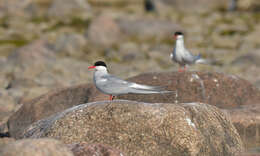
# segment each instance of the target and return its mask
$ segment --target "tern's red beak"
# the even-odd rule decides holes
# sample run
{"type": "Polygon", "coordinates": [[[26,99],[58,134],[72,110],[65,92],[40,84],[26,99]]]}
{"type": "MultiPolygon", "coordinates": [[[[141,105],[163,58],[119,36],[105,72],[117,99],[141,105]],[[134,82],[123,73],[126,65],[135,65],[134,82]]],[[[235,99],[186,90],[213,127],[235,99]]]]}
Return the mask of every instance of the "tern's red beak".
{"type": "Polygon", "coordinates": [[[88,69],[92,69],[97,67],[96,66],[89,66],[88,69]]]}
{"type": "Polygon", "coordinates": [[[172,37],[176,40],[177,39],[177,35],[175,35],[172,37]]]}

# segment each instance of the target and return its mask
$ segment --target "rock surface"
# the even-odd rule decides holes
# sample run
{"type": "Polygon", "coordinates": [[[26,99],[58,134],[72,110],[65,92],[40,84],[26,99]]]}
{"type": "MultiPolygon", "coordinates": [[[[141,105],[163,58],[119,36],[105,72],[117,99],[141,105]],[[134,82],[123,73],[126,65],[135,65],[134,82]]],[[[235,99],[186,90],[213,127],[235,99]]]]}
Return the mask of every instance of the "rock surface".
{"type": "Polygon", "coordinates": [[[55,17],[61,20],[66,21],[71,20],[71,19],[76,17],[81,18],[87,18],[91,13],[91,8],[87,1],[81,0],[53,0],[52,5],[51,3],[50,7],[48,11],[48,15],[52,18],[55,17]]]}
{"type": "Polygon", "coordinates": [[[74,156],[124,156],[124,154],[117,150],[113,148],[106,145],[98,144],[90,144],[83,142],[81,143],[69,144],[68,146],[71,151],[73,152],[74,156]]]}
{"type": "Polygon", "coordinates": [[[171,7],[185,11],[198,12],[208,10],[213,10],[219,8],[227,7],[228,3],[228,1],[224,0],[217,1],[211,0],[198,0],[194,1],[186,0],[160,0],[167,5],[171,5],[171,7]]]}
{"type": "Polygon", "coordinates": [[[72,152],[62,143],[59,141],[52,139],[25,139],[23,140],[19,140],[6,145],[5,146],[0,148],[0,155],[3,156],[49,156],[73,156],[72,152]]]}
{"type": "Polygon", "coordinates": [[[66,88],[57,89],[50,92],[34,99],[24,103],[21,108],[10,117],[8,121],[8,126],[9,132],[12,137],[17,138],[23,130],[25,128],[34,122],[38,121],[39,120],[50,116],[58,112],[60,112],[66,109],[76,105],[82,104],[88,102],[93,86],[91,85],[85,84],[87,85],[80,85],[72,87],[66,88]]]}
{"type": "Polygon", "coordinates": [[[241,106],[242,107],[226,110],[230,116],[232,122],[236,128],[242,139],[246,148],[252,148],[259,147],[260,145],[260,140],[259,136],[260,132],[260,105],[258,104],[253,105],[241,106]]]}
{"type": "Polygon", "coordinates": [[[118,19],[117,18],[117,22],[120,27],[122,31],[128,35],[133,36],[138,36],[138,38],[150,38],[152,37],[161,38],[164,36],[170,36],[174,34],[174,32],[180,30],[181,28],[178,24],[170,22],[166,20],[155,20],[151,18],[143,19],[130,17],[126,18],[127,17],[123,17],[118,19]],[[159,30],[161,31],[156,31],[159,30]]]}
{"type": "Polygon", "coordinates": [[[107,15],[100,15],[100,16],[93,20],[88,29],[87,28],[86,36],[91,42],[92,43],[98,46],[106,46],[112,45],[118,42],[122,39],[122,33],[119,26],[118,25],[115,20],[111,16],[107,15]]]}
{"type": "Polygon", "coordinates": [[[176,91],[176,93],[167,94],[161,95],[162,94],[141,95],[131,94],[119,96],[118,99],[124,99],[137,101],[150,102],[161,102],[165,103],[170,102],[172,103],[177,102],[181,102],[181,103],[198,101],[214,105],[220,108],[233,108],[238,107],[242,105],[247,105],[257,103],[260,101],[260,91],[247,81],[233,75],[227,75],[219,73],[192,72],[185,72],[181,73],[173,72],[169,72],[167,73],[148,73],[139,75],[128,79],[135,82],[143,84],[158,86],[166,86],[166,89],[169,90],[176,91]]]}
{"type": "Polygon", "coordinates": [[[15,139],[13,138],[5,137],[1,138],[0,136],[0,149],[4,146],[15,141],[15,139]]]}
{"type": "Polygon", "coordinates": [[[15,16],[26,17],[30,17],[36,14],[37,12],[37,7],[33,1],[31,0],[22,0],[24,1],[14,0],[11,1],[7,0],[2,0],[0,4],[0,15],[5,16],[15,16]]]}
{"type": "MultiPolygon", "coordinates": [[[[0,125],[4,124],[9,116],[14,112],[19,109],[21,103],[25,103],[27,101],[31,99],[39,96],[49,91],[49,90],[63,87],[75,84],[80,84],[90,79],[90,75],[87,73],[89,64],[84,61],[80,61],[72,58],[65,58],[57,60],[57,54],[62,50],[69,54],[73,48],[74,49],[76,45],[82,45],[82,43],[78,44],[74,43],[68,44],[66,46],[67,51],[64,50],[64,43],[60,43],[69,41],[57,41],[56,46],[55,46],[46,39],[40,39],[32,43],[12,51],[8,58],[0,61],[0,65],[4,68],[0,68],[0,84],[1,82],[0,91],[1,89],[0,98],[1,96],[0,105],[0,125]]],[[[85,37],[79,38],[78,36],[70,35],[70,38],[78,38],[73,41],[84,42],[81,39],[85,37]]],[[[0,127],[0,132],[4,132],[1,129],[0,127]]]]}
{"type": "Polygon", "coordinates": [[[37,122],[28,127],[23,136],[31,138],[49,137],[59,139],[66,143],[82,142],[107,144],[118,149],[127,155],[216,155],[232,155],[242,150],[242,143],[236,130],[227,116],[216,107],[201,103],[169,104],[163,104],[157,103],[153,104],[127,101],[121,100],[111,102],[99,102],[89,103],[73,107],[63,112],[43,120],[37,122]]]}
{"type": "MultiPolygon", "coordinates": [[[[260,92],[248,82],[244,80],[234,76],[227,75],[216,73],[190,72],[180,73],[170,72],[168,73],[149,73],[140,75],[129,79],[129,80],[143,84],[159,86],[167,86],[167,90],[177,91],[176,93],[164,94],[141,95],[131,94],[118,96],[119,99],[127,99],[137,101],[154,103],[159,102],[166,103],[193,102],[195,101],[208,103],[217,107],[226,109],[239,107],[242,105],[248,105],[256,103],[260,101],[260,92]]],[[[17,138],[25,128],[34,122],[47,117],[70,107],[84,103],[89,102],[105,100],[109,100],[108,95],[106,95],[97,90],[93,84],[86,84],[84,85],[75,86],[56,90],[24,103],[20,109],[9,118],[8,126],[11,136],[17,138]]]]}
{"type": "MultiPolygon", "coordinates": [[[[7,132],[6,123],[10,115],[20,108],[22,104],[29,100],[45,93],[55,88],[70,86],[91,82],[92,73],[88,73],[87,66],[94,63],[97,59],[106,61],[112,73],[125,79],[146,72],[177,71],[177,65],[172,63],[168,56],[172,50],[174,43],[172,36],[176,29],[184,30],[186,47],[196,54],[201,53],[203,57],[211,59],[221,60],[222,63],[215,66],[196,65],[189,68],[190,71],[213,71],[236,75],[247,80],[260,89],[260,70],[259,65],[260,41],[259,0],[236,0],[238,9],[234,12],[227,11],[225,5],[233,0],[198,0],[194,1],[188,0],[154,0],[156,11],[148,13],[144,11],[143,1],[137,0],[126,1],[122,0],[17,0],[1,0],[0,5],[0,110],[0,134],[7,132]],[[103,32],[104,26],[95,24],[100,15],[109,15],[119,31],[125,31],[119,35],[115,33],[106,36],[103,32]],[[106,38],[107,42],[113,41],[106,46],[94,45],[86,34],[94,23],[101,33],[98,38],[106,38]],[[20,54],[21,49],[29,52],[18,60],[16,55],[20,54]],[[46,55],[42,55],[44,51],[50,53],[46,55]]],[[[244,102],[245,99],[236,98],[235,103],[244,102]]],[[[90,101],[96,97],[103,99],[108,96],[100,96],[90,97],[90,101]]],[[[252,104],[260,103],[252,101],[247,103],[252,104]]],[[[250,96],[243,96],[243,98],[250,98],[250,96]]]]}

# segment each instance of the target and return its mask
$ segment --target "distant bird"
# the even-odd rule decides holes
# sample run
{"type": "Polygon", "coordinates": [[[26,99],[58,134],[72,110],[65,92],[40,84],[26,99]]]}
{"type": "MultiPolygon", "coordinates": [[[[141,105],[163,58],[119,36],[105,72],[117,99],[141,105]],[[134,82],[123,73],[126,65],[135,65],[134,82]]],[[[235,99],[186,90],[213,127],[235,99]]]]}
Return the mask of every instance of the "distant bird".
{"type": "Polygon", "coordinates": [[[112,101],[116,95],[126,94],[130,93],[141,94],[147,94],[166,93],[170,93],[173,91],[168,91],[164,90],[164,87],[158,86],[151,86],[139,84],[136,83],[123,80],[108,73],[106,64],[102,61],[98,61],[92,66],[88,67],[88,69],[95,69],[93,80],[95,85],[98,90],[105,94],[111,95],[110,96],[110,101],[112,101]]]}
{"type": "Polygon", "coordinates": [[[150,12],[155,11],[155,7],[154,2],[153,0],[144,0],[144,7],[147,12],[150,12]]]}
{"type": "Polygon", "coordinates": [[[200,54],[196,56],[194,55],[185,48],[184,41],[184,37],[182,32],[175,32],[174,36],[176,40],[176,44],[174,49],[170,56],[172,60],[180,65],[179,73],[180,72],[184,71],[182,69],[183,67],[185,72],[186,68],[186,65],[198,64],[199,63],[203,64],[207,64],[211,63],[207,60],[200,57],[202,56],[200,54]]]}

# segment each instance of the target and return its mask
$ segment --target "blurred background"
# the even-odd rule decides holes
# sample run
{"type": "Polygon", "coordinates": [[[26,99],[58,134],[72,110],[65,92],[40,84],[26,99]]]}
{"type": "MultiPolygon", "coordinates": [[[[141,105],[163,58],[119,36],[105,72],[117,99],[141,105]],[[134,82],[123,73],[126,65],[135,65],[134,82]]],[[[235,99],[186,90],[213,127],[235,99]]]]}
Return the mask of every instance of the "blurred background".
{"type": "Polygon", "coordinates": [[[173,49],[175,42],[173,38],[174,31],[183,31],[185,35],[185,43],[187,48],[195,54],[201,53],[203,57],[220,61],[216,66],[198,65],[187,68],[191,71],[197,70],[208,72],[221,72],[227,74],[235,74],[253,83],[256,87],[260,88],[260,0],[254,0],[128,0],[7,0],[0,0],[0,7],[0,124],[5,122],[11,113],[18,109],[21,103],[47,92],[55,88],[85,83],[92,83],[92,72],[86,68],[98,60],[104,60],[108,64],[110,72],[123,78],[127,78],[146,72],[165,72],[178,70],[178,65],[172,62],[169,56],[173,49]]]}

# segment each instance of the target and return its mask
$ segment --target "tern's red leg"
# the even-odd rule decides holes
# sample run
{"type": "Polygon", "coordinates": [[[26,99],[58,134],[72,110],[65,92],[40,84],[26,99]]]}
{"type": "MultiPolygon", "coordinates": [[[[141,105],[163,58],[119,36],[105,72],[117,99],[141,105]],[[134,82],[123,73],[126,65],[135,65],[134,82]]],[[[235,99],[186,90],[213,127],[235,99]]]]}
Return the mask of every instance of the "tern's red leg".
{"type": "Polygon", "coordinates": [[[110,95],[110,101],[114,101],[113,100],[115,97],[116,96],[110,95]]]}
{"type": "Polygon", "coordinates": [[[182,67],[179,67],[178,73],[179,72],[183,72],[182,67]]]}
{"type": "Polygon", "coordinates": [[[185,72],[186,70],[186,66],[180,66],[178,72],[185,72]],[[183,68],[183,69],[182,70],[182,68],[183,68]]]}

